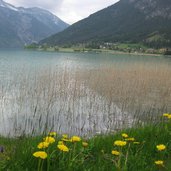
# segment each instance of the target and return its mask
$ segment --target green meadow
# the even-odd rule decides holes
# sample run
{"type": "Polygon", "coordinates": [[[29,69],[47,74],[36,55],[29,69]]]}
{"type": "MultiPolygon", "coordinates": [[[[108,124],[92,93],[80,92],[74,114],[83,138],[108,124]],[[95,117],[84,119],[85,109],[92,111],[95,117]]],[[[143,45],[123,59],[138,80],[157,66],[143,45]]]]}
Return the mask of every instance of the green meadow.
{"type": "Polygon", "coordinates": [[[171,149],[171,114],[164,114],[161,118],[161,122],[157,124],[123,130],[116,133],[112,133],[105,135],[97,135],[93,137],[87,138],[77,136],[59,135],[55,132],[51,132],[47,135],[32,137],[5,138],[3,137],[0,138],[1,145],[0,162],[0,170],[5,171],[46,171],[100,171],[144,171],[171,170],[170,156],[171,157],[170,151],[171,149]]]}

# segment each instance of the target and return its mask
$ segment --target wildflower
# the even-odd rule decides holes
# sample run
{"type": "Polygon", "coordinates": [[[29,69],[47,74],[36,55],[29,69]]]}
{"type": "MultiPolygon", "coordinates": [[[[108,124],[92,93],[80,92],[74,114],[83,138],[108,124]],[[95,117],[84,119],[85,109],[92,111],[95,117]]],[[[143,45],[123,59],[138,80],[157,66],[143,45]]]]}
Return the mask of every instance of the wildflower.
{"type": "Polygon", "coordinates": [[[64,144],[63,141],[58,141],[58,145],[63,145],[64,144]]]}
{"type": "Polygon", "coordinates": [[[122,133],[122,137],[124,138],[128,138],[128,135],[126,133],[122,133]]]}
{"type": "Polygon", "coordinates": [[[158,151],[162,151],[166,149],[166,146],[162,144],[158,145],[156,147],[158,151]]]}
{"type": "Polygon", "coordinates": [[[126,141],[116,140],[114,143],[114,145],[119,146],[124,146],[128,143],[126,141]]]}
{"type": "Polygon", "coordinates": [[[171,119],[171,114],[169,114],[167,118],[170,119],[171,119]]]}
{"type": "Polygon", "coordinates": [[[156,163],[154,164],[158,165],[162,165],[163,167],[164,163],[162,160],[159,160],[154,162],[156,163]]]}
{"type": "Polygon", "coordinates": [[[47,153],[43,151],[38,151],[34,153],[33,152],[33,156],[38,158],[45,159],[47,158],[47,153]]]}
{"type": "Polygon", "coordinates": [[[135,141],[135,138],[127,138],[124,140],[129,141],[135,141]]]}
{"type": "Polygon", "coordinates": [[[164,112],[163,117],[168,117],[169,115],[169,113],[165,113],[164,112]]]}
{"type": "Polygon", "coordinates": [[[77,136],[74,136],[71,138],[72,142],[77,142],[81,141],[81,138],[77,136]]]}
{"type": "Polygon", "coordinates": [[[43,142],[39,143],[37,147],[40,149],[46,148],[50,145],[49,144],[48,142],[43,142]]]}
{"type": "Polygon", "coordinates": [[[88,143],[86,142],[82,142],[82,146],[84,147],[87,147],[88,145],[88,143]]]}
{"type": "Polygon", "coordinates": [[[62,136],[65,140],[66,138],[67,140],[68,136],[67,134],[63,134],[62,136]]]}
{"type": "Polygon", "coordinates": [[[133,144],[140,144],[140,142],[133,142],[133,144]]]}
{"type": "Polygon", "coordinates": [[[56,136],[58,134],[55,132],[50,132],[49,135],[52,136],[56,136]]]}
{"type": "Polygon", "coordinates": [[[0,153],[4,153],[4,147],[2,146],[0,146],[0,153]]]}
{"type": "Polygon", "coordinates": [[[120,155],[120,152],[115,150],[112,150],[112,154],[117,156],[120,155]]]}
{"type": "Polygon", "coordinates": [[[55,141],[56,140],[52,137],[48,136],[49,137],[45,137],[44,140],[44,141],[49,143],[50,144],[54,143],[55,141]]]}
{"type": "Polygon", "coordinates": [[[57,145],[58,149],[59,149],[64,152],[68,152],[69,150],[69,148],[67,146],[63,145],[57,145]]]}

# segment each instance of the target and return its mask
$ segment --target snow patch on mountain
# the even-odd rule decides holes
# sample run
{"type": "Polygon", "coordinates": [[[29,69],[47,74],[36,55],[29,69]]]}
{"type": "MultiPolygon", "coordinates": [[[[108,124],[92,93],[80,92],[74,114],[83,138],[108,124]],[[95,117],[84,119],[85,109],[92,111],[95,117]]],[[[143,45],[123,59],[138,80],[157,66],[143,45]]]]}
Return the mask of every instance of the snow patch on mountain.
{"type": "Polygon", "coordinates": [[[0,6],[6,8],[16,11],[19,11],[17,10],[19,9],[14,6],[5,2],[1,0],[0,2],[0,6]]]}

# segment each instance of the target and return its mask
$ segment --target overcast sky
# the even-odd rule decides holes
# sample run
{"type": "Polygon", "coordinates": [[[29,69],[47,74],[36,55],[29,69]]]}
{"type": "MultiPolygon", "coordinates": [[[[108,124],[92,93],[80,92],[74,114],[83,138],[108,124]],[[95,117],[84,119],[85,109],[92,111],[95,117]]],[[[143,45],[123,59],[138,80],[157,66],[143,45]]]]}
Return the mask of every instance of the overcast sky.
{"type": "Polygon", "coordinates": [[[70,24],[82,19],[97,11],[111,5],[115,3],[120,0],[3,0],[18,7],[20,6],[25,7],[40,7],[46,9],[50,11],[66,22],[70,24]]]}

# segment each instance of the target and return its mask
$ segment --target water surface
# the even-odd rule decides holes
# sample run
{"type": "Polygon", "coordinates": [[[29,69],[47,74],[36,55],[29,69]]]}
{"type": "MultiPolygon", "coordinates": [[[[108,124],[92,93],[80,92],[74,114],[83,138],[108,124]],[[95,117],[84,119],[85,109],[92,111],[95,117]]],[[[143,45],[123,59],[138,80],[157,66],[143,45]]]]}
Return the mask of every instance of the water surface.
{"type": "MultiPolygon", "coordinates": [[[[64,53],[48,52],[19,50],[1,50],[0,53],[0,134],[5,136],[9,135],[14,136],[18,136],[22,134],[37,134],[44,131],[48,131],[52,130],[63,133],[78,134],[94,134],[98,132],[107,132],[126,127],[130,127],[134,123],[135,119],[131,111],[128,111],[122,108],[113,101],[109,101],[101,92],[97,91],[94,87],[87,83],[88,77],[84,77],[90,70],[93,73],[99,71],[99,75],[100,77],[103,68],[116,68],[120,70],[138,65],[147,67],[153,65],[157,69],[160,64],[170,68],[170,58],[166,58],[162,56],[156,56],[122,55],[102,53],[64,53]]],[[[93,79],[97,79],[95,75],[93,79]]]]}

